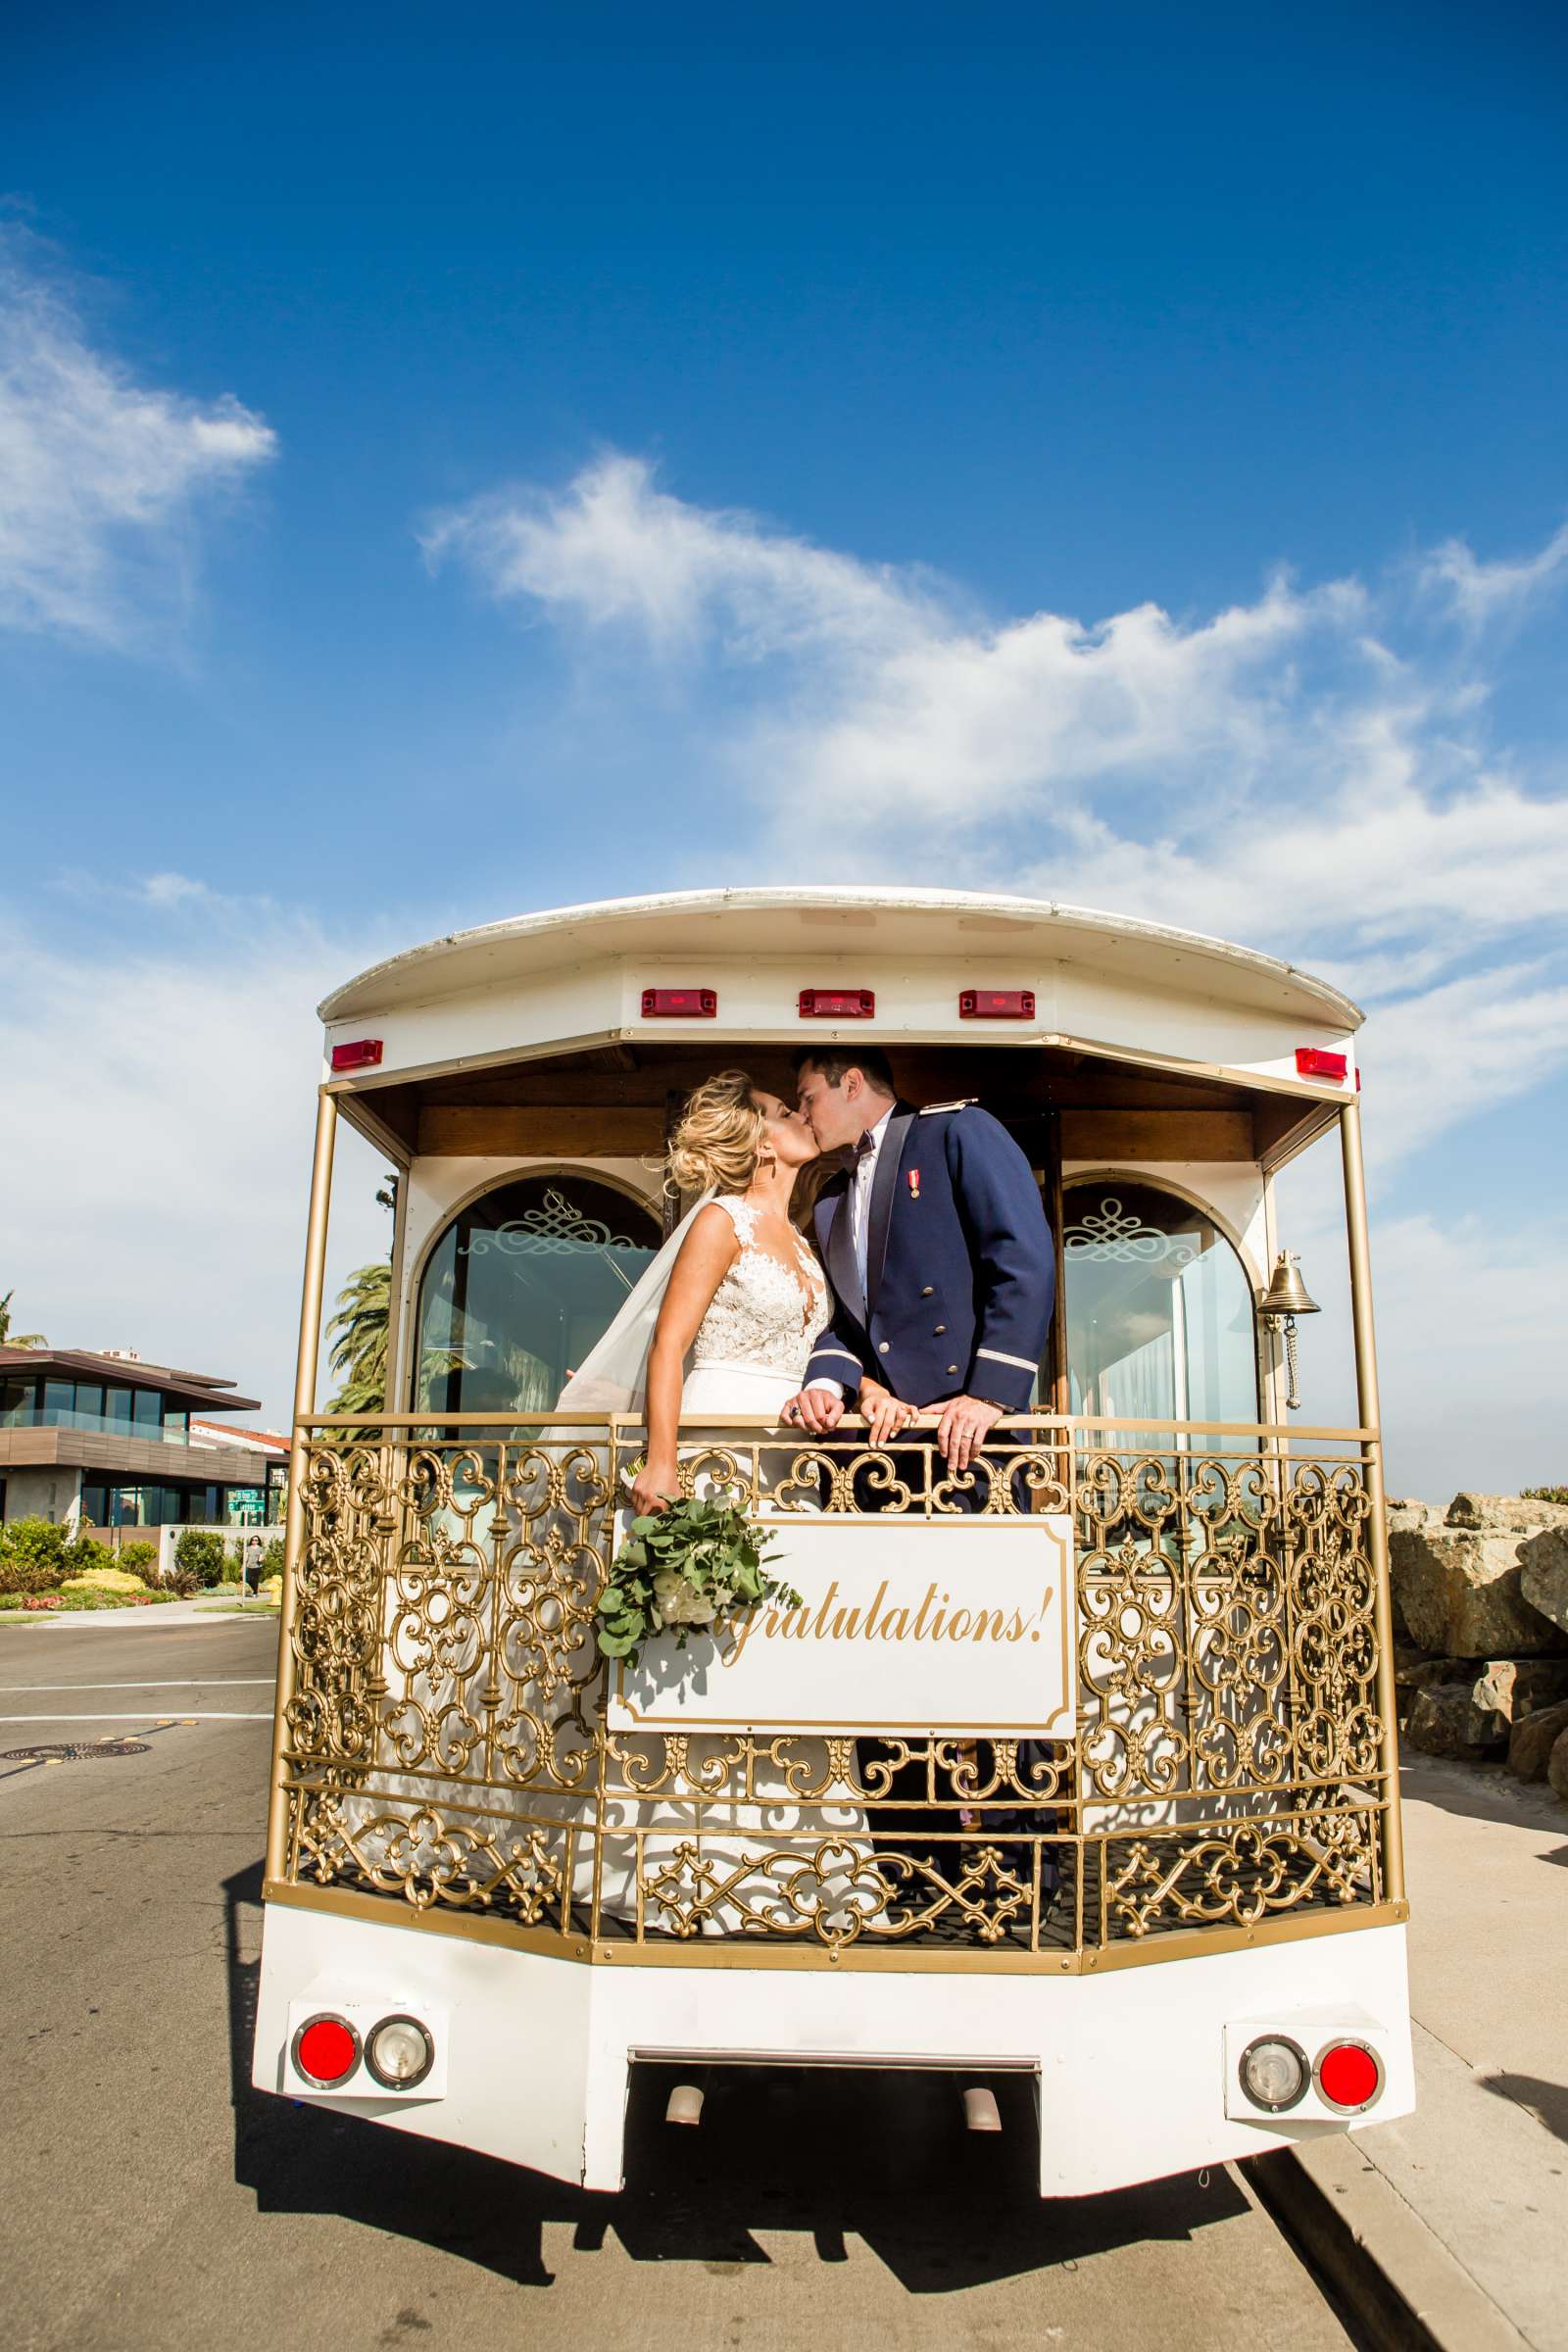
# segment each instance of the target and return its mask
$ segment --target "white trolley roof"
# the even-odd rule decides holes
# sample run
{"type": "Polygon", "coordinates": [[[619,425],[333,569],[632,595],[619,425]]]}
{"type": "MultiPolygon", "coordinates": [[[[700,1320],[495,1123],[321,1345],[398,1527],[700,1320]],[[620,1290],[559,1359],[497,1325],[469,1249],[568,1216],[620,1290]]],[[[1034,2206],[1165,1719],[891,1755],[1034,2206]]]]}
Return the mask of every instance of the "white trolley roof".
{"type": "Polygon", "coordinates": [[[768,1085],[789,1087],[791,1048],[873,1039],[892,1050],[901,1084],[919,1102],[975,1094],[1016,1114],[1053,1107],[1076,1114],[1084,1149],[1109,1149],[1104,1121],[1084,1123],[1096,1105],[1173,1114],[1202,1116],[1164,1156],[1267,1158],[1296,1149],[1356,1087],[1350,1041],[1362,1014],[1340,991],[1279,959],[1201,935],[1047,901],[936,889],[818,886],[690,891],[548,910],[434,940],[371,968],[324,1000],[329,1081],[348,1115],[384,1145],[423,1153],[658,1151],[667,1101],[738,1055],[768,1085]],[[804,991],[873,991],[875,1018],[810,1017],[801,1007],[804,991]],[[974,1017],[962,995],[995,990],[1033,999],[1028,1018],[974,1017]],[[696,1019],[662,1005],[655,991],[711,991],[716,1017],[696,1019]]]}
{"type": "Polygon", "coordinates": [[[775,959],[794,971],[828,960],[916,959],[1026,965],[1045,978],[1054,970],[1085,966],[1127,989],[1162,1000],[1173,994],[1265,1012],[1344,1035],[1361,1025],[1360,1008],[1330,984],[1277,958],[1203,934],[1061,903],[961,891],[879,886],[784,886],[701,890],[606,901],[525,914],[435,939],[370,967],[330,994],[319,1006],[321,1021],[333,1028],[378,1013],[516,984],[570,963],[627,958],[664,963],[673,956],[695,966],[713,959],[775,959]]]}

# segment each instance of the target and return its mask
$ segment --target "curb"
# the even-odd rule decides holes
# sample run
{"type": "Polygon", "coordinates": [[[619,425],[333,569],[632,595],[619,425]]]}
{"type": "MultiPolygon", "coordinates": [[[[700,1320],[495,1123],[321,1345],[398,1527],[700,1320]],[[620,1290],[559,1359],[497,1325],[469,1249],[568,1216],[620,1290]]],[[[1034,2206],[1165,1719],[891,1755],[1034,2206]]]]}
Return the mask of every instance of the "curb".
{"type": "Polygon", "coordinates": [[[1350,2133],[1338,2133],[1247,2160],[1245,2176],[1271,2216],[1343,2300],[1372,2352],[1532,2352],[1527,2340],[1361,2149],[1350,2133]]]}

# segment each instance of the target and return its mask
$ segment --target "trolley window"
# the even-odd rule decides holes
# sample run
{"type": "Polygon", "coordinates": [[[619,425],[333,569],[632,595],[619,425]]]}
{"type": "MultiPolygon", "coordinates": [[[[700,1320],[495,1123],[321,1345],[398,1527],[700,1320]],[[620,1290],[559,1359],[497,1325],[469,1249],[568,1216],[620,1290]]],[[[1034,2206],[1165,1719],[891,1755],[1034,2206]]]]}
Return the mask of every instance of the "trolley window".
{"type": "Polygon", "coordinates": [[[549,1410],[566,1377],[599,1339],[661,1246],[661,1226],[646,1205],[607,1183],[573,1172],[558,1170],[508,1182],[467,1204],[443,1232],[426,1261],[419,1290],[414,1409],[483,1410],[496,1406],[549,1410]]]}

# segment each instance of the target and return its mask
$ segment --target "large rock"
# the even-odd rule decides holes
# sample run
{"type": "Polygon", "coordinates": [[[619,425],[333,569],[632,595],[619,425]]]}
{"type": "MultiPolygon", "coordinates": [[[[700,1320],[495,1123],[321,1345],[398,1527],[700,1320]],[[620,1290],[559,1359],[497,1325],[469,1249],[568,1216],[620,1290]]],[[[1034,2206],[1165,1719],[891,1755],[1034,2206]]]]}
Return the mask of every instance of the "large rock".
{"type": "Polygon", "coordinates": [[[1568,1658],[1488,1660],[1471,1684],[1471,1701],[1479,1740],[1509,1739],[1512,1727],[1532,1713],[1568,1699],[1568,1658]]]}
{"type": "Polygon", "coordinates": [[[1568,1529],[1553,1525],[1525,1540],[1520,1545],[1521,1591],[1525,1601],[1559,1630],[1568,1634],[1568,1529]]]}
{"type": "MultiPolygon", "coordinates": [[[[1549,1621],[1525,1598],[1521,1587],[1521,1536],[1514,1532],[1489,1533],[1430,1524],[1392,1532],[1390,1540],[1391,1582],[1405,1623],[1416,1644],[1433,1655],[1471,1658],[1534,1656],[1568,1652],[1568,1633],[1549,1621]]],[[[1551,1506],[1525,1506],[1542,1511],[1551,1506]]]]}
{"type": "Polygon", "coordinates": [[[1476,1762],[1498,1756],[1505,1750],[1506,1739],[1474,1739],[1478,1715],[1472,1703],[1472,1687],[1467,1681],[1433,1684],[1414,1691],[1404,1729],[1405,1744],[1427,1755],[1476,1762]]]}
{"type": "Polygon", "coordinates": [[[1425,1753],[1477,1760],[1508,1753],[1514,1726],[1531,1712],[1568,1699],[1568,1659],[1494,1659],[1477,1666],[1453,1661],[1428,1661],[1433,1672],[1412,1689],[1404,1732],[1408,1743],[1425,1753]]]}
{"type": "Polygon", "coordinates": [[[1556,1740],[1551,1749],[1546,1776],[1550,1786],[1557,1795],[1568,1800],[1568,1730],[1564,1730],[1556,1740]]]}
{"type": "Polygon", "coordinates": [[[1568,1506],[1533,1498],[1461,1493],[1455,1495],[1446,1515],[1446,1525],[1473,1532],[1525,1534],[1550,1526],[1568,1526],[1568,1506]]]}
{"type": "Polygon", "coordinates": [[[1568,1731],[1568,1699],[1558,1704],[1535,1709],[1517,1719],[1511,1728],[1507,1753],[1507,1765],[1510,1772],[1524,1782],[1541,1782],[1546,1780],[1549,1761],[1556,1740],[1568,1731]]]}

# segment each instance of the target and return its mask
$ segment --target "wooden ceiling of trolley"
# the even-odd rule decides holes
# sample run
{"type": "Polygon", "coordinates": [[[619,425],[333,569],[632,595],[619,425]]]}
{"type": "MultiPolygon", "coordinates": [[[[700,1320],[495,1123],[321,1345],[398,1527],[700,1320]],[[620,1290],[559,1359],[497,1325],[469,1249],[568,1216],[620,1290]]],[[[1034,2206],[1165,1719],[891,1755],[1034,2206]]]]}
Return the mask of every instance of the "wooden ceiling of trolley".
{"type": "MultiPolygon", "coordinates": [[[[1279,1162],[1311,1139],[1334,1115],[1321,1102],[1224,1081],[1166,1073],[1071,1049],[959,1042],[947,1045],[890,1043],[890,1057],[902,1093],[916,1103],[976,1096],[1012,1130],[1037,1163],[1043,1161],[1048,1119],[1060,1115],[1060,1155],[1068,1160],[1279,1162]]],[[[607,1158],[658,1154],[670,1118],[689,1090],[720,1066],[745,1066],[761,1086],[787,1096],[794,1084],[787,1049],[731,1045],[718,1036],[705,1049],[655,1043],[617,1044],[468,1072],[381,1085],[343,1110],[368,1105],[412,1154],[460,1156],[607,1158]]]]}

